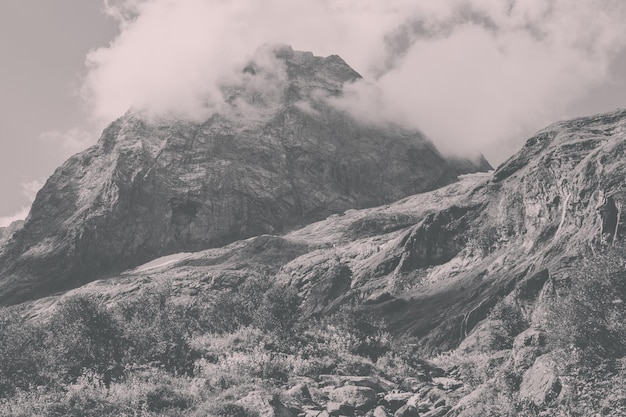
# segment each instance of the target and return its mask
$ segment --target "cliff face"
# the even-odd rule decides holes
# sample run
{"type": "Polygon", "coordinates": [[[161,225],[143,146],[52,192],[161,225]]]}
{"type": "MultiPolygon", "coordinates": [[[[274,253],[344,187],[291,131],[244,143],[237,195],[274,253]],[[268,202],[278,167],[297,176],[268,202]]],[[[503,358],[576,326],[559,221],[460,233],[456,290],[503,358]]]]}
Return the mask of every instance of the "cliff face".
{"type": "Polygon", "coordinates": [[[453,182],[460,173],[489,169],[489,163],[446,160],[423,135],[393,126],[377,126],[357,121],[328,103],[325,97],[339,97],[344,84],[361,77],[337,56],[323,58],[281,47],[272,49],[272,65],[251,61],[243,70],[241,79],[223,88],[227,104],[207,120],[196,122],[158,119],[131,112],[111,124],[102,135],[97,145],[69,159],[55,172],[37,196],[25,225],[0,247],[0,304],[11,304],[86,282],[98,276],[131,267],[161,255],[181,251],[194,251],[265,233],[280,233],[345,210],[378,205],[453,182]]]}

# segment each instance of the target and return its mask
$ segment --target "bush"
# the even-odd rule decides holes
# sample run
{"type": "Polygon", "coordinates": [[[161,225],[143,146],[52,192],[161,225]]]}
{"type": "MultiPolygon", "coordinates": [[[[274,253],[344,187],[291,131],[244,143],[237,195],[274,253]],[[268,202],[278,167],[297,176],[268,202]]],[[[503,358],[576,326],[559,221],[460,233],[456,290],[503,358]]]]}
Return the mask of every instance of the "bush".
{"type": "Polygon", "coordinates": [[[264,279],[253,278],[248,280],[235,291],[224,291],[213,298],[201,301],[200,321],[203,328],[213,333],[231,333],[243,327],[253,326],[270,334],[276,335],[280,339],[288,339],[292,337],[293,330],[298,320],[300,301],[295,291],[288,287],[276,284],[264,279]]]}
{"type": "Polygon", "coordinates": [[[163,367],[167,370],[176,374],[190,374],[193,369],[193,365],[196,355],[190,345],[190,338],[197,325],[193,310],[189,310],[182,306],[175,305],[172,301],[169,287],[162,287],[131,302],[125,303],[117,307],[116,313],[123,326],[124,338],[128,345],[124,359],[127,364],[151,364],[163,367]]]}
{"type": "Polygon", "coordinates": [[[95,299],[87,296],[77,296],[65,300],[57,309],[51,318],[47,340],[47,348],[49,361],[56,379],[67,382],[74,381],[87,370],[91,371],[103,376],[105,384],[109,384],[113,379],[120,376],[123,368],[122,361],[124,347],[122,330],[112,314],[95,299]]]}
{"type": "Polygon", "coordinates": [[[43,343],[45,334],[42,330],[15,313],[5,313],[0,318],[0,398],[13,393],[17,389],[27,390],[32,386],[45,384],[46,380],[43,375],[44,367],[44,350],[43,343]]]}
{"type": "Polygon", "coordinates": [[[283,336],[290,336],[300,314],[300,300],[296,292],[289,287],[277,285],[272,285],[265,293],[259,306],[252,313],[252,323],[258,328],[267,332],[278,333],[283,336]]]}
{"type": "Polygon", "coordinates": [[[160,411],[173,408],[184,409],[188,408],[190,401],[180,393],[165,385],[161,385],[147,392],[146,397],[146,402],[147,406],[150,411],[160,411]]]}
{"type": "Polygon", "coordinates": [[[344,306],[334,315],[322,322],[326,329],[334,333],[334,337],[348,353],[368,358],[373,361],[375,361],[391,349],[392,341],[391,336],[383,330],[384,324],[380,321],[375,320],[369,311],[361,307],[349,306],[344,306]]]}

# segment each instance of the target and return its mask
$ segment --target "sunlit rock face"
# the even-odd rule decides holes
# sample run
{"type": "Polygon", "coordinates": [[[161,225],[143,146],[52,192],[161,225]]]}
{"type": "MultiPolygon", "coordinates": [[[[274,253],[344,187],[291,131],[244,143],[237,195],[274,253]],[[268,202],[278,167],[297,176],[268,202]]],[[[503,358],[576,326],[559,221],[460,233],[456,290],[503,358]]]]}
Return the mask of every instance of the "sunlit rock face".
{"type": "Polygon", "coordinates": [[[454,182],[459,174],[490,169],[487,161],[446,160],[420,132],[358,120],[334,106],[329,98],[341,97],[343,86],[361,77],[338,56],[318,57],[283,46],[267,48],[240,70],[240,76],[224,82],[224,105],[203,121],[151,115],[139,110],[130,111],[107,127],[96,145],[74,156],[57,169],[38,194],[25,225],[0,247],[0,304],[10,304],[90,281],[95,277],[122,270],[164,254],[205,249],[263,233],[280,233],[349,209],[379,205],[454,182]]]}

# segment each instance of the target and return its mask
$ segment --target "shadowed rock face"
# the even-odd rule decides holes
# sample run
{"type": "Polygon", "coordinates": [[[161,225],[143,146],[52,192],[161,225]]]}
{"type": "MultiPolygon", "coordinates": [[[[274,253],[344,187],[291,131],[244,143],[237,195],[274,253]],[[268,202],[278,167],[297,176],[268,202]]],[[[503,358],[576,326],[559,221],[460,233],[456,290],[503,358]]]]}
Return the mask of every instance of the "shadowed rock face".
{"type": "Polygon", "coordinates": [[[396,127],[367,125],[330,106],[324,97],[340,97],[343,85],[361,77],[338,56],[323,58],[281,47],[273,49],[277,68],[263,67],[252,61],[242,71],[242,80],[223,89],[228,105],[202,123],[150,118],[130,112],[105,129],[97,145],[75,156],[59,167],[37,196],[26,224],[0,247],[0,303],[9,304],[87,282],[97,276],[122,270],[167,253],[201,250],[263,233],[280,233],[348,209],[375,206],[453,182],[460,173],[490,169],[488,162],[448,161],[421,134],[396,127]]]}

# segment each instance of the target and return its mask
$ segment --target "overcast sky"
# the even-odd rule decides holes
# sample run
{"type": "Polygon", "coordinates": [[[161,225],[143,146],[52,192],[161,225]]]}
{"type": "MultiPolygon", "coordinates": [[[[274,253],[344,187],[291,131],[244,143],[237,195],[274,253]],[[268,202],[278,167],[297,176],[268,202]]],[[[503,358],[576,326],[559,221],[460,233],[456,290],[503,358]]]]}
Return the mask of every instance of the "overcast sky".
{"type": "Polygon", "coordinates": [[[0,227],[26,214],[37,190],[66,158],[96,142],[102,128],[133,106],[159,113],[202,120],[218,107],[222,99],[218,85],[233,75],[233,70],[265,43],[285,43],[323,56],[337,53],[366,78],[352,87],[344,108],[356,114],[376,114],[424,131],[443,151],[465,154],[480,151],[495,165],[514,153],[532,133],[550,123],[563,118],[609,111],[626,105],[626,2],[622,0],[183,0],[19,0],[0,0],[0,227]]]}

